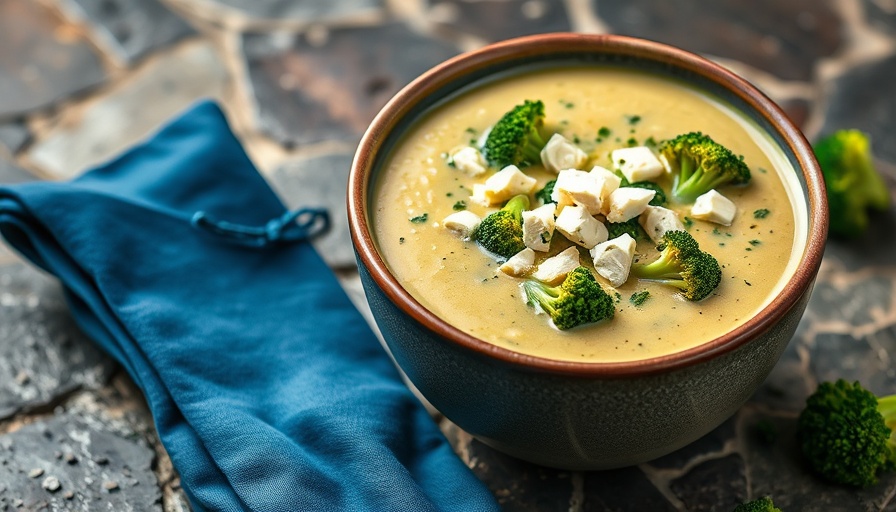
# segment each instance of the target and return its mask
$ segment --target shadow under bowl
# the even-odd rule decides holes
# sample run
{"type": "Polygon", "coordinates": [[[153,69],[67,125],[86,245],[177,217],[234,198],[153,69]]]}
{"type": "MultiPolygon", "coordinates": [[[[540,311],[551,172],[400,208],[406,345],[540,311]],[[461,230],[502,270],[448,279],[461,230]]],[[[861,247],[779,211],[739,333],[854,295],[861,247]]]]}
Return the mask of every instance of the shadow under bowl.
{"type": "Polygon", "coordinates": [[[807,141],[772,101],[743,79],[703,58],[670,46],[624,36],[563,34],[533,36],[502,42],[457,57],[435,67],[401,90],[380,112],[363,137],[351,169],[348,194],[349,222],[361,278],[373,314],[397,364],[427,400],[450,420],[485,443],[508,454],[546,466],[582,470],[607,469],[640,463],[667,454],[697,439],[731,416],[766,378],[790,340],[805,309],[821,260],[828,223],[823,178],[807,141]],[[779,146],[795,171],[809,217],[803,219],[807,242],[794,273],[771,302],[748,321],[719,337],[691,349],[649,359],[610,363],[573,362],[542,358],[502,348],[460,331],[422,306],[396,279],[379,253],[371,227],[372,189],[389,153],[409,127],[444,99],[496,76],[522,72],[535,66],[571,65],[620,65],[670,77],[723,100],[757,124],[779,146]]]}

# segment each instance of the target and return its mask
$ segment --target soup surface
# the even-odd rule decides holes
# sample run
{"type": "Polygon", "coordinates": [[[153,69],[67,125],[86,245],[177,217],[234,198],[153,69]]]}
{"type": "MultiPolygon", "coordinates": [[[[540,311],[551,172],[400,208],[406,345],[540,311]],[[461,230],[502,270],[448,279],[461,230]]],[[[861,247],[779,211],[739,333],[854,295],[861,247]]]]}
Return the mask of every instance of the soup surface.
{"type": "MultiPolygon", "coordinates": [[[[496,345],[527,354],[559,360],[606,362],[638,360],[684,350],[706,342],[745,322],[768,302],[792,272],[800,255],[794,249],[805,235],[795,231],[795,218],[806,218],[793,168],[765,134],[728,106],[673,80],[643,72],[597,66],[534,71],[494,81],[461,94],[433,109],[407,132],[388,156],[375,181],[371,217],[378,248],[393,274],[421,304],[457,328],[496,345]],[[590,155],[585,171],[598,164],[611,170],[610,150],[664,140],[686,132],[701,131],[744,158],[753,176],[748,186],[722,186],[718,190],[737,205],[737,214],[730,228],[694,219],[688,229],[703,249],[717,258],[722,268],[722,282],[712,295],[699,302],[687,302],[674,288],[631,277],[615,290],[599,274],[594,276],[618,301],[614,319],[562,331],[524,302],[519,279],[498,271],[499,261],[476,244],[451,235],[441,224],[445,217],[462,207],[482,217],[499,207],[483,207],[469,200],[473,183],[483,183],[493,170],[476,179],[448,165],[444,154],[460,146],[469,145],[508,110],[527,99],[544,101],[547,133],[560,132],[590,155]],[[631,294],[648,289],[651,297],[638,308],[629,302],[631,294]]],[[[672,178],[665,176],[658,181],[670,197],[666,207],[675,210],[681,219],[690,216],[690,204],[676,204],[669,193],[672,178]]],[[[650,239],[638,239],[636,261],[652,261],[658,253],[650,239]]],[[[537,253],[536,263],[572,245],[557,231],[549,253],[537,253]]],[[[523,170],[539,180],[537,190],[556,175],[538,165],[523,170]]],[[[587,249],[580,248],[580,264],[593,268],[587,249]]]]}

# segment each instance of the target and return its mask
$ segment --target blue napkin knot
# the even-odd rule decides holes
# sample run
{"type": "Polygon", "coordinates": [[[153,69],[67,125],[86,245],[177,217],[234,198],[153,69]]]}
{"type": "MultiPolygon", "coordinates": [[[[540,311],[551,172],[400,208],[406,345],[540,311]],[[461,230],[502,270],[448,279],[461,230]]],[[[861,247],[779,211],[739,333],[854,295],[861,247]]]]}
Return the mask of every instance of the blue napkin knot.
{"type": "Polygon", "coordinates": [[[191,219],[191,225],[196,228],[216,235],[229,242],[240,245],[251,247],[265,247],[278,242],[291,242],[309,239],[328,231],[330,224],[329,213],[325,209],[305,208],[286,212],[282,216],[270,220],[263,226],[249,226],[241,224],[218,220],[204,211],[197,211],[191,219]]]}

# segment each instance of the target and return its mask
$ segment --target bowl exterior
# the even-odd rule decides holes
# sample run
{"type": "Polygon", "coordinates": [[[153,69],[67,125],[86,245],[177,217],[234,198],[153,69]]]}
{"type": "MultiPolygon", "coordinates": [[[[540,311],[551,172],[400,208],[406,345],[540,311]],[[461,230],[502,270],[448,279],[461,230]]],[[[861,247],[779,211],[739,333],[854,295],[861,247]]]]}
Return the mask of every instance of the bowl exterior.
{"type": "Polygon", "coordinates": [[[572,470],[600,470],[633,465],[665,455],[703,436],[736,412],[766,378],[793,335],[810,296],[808,290],[782,320],[758,335],[756,339],[716,358],[673,371],[637,377],[574,377],[541,371],[487,357],[460,346],[430,330],[389,300],[361,265],[361,277],[370,307],[396,362],[422,394],[451,421],[480,440],[501,451],[536,464],[572,470]]]}

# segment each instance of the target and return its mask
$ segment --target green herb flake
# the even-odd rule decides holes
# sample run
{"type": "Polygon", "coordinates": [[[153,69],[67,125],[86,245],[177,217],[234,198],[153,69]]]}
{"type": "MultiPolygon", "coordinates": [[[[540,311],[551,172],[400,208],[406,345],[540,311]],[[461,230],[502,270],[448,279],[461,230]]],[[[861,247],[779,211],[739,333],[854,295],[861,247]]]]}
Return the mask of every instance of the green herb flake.
{"type": "Polygon", "coordinates": [[[658,144],[654,137],[650,135],[645,141],[645,145],[648,146],[652,147],[656,147],[658,144]]]}
{"type": "Polygon", "coordinates": [[[601,127],[598,131],[598,136],[602,138],[605,138],[611,135],[611,131],[608,127],[604,126],[605,127],[601,127]]]}
{"type": "Polygon", "coordinates": [[[637,115],[633,115],[631,116],[626,116],[627,121],[630,125],[634,125],[641,121],[641,116],[637,115]]]}
{"type": "Polygon", "coordinates": [[[400,237],[399,240],[399,244],[404,244],[406,239],[404,238],[406,237],[400,237]]]}
{"type": "Polygon", "coordinates": [[[465,201],[461,200],[454,203],[453,207],[452,207],[454,211],[458,211],[465,210],[467,205],[466,205],[465,201]]]}
{"type": "Polygon", "coordinates": [[[451,192],[447,192],[446,195],[446,197],[450,197],[449,198],[453,196],[453,193],[451,192]]]}
{"type": "Polygon", "coordinates": [[[647,290],[641,290],[643,291],[636,292],[632,294],[629,300],[631,304],[637,307],[643,305],[646,300],[650,297],[650,292],[647,290]]]}
{"type": "Polygon", "coordinates": [[[410,222],[417,224],[423,223],[427,221],[428,219],[428,215],[427,213],[423,213],[423,214],[410,218],[410,222]]]}
{"type": "Polygon", "coordinates": [[[715,235],[722,235],[722,232],[716,227],[715,229],[714,227],[712,233],[715,235]]]}
{"type": "MultiPolygon", "coordinates": [[[[767,170],[761,167],[759,167],[758,170],[759,172],[764,174],[768,172],[767,170]]],[[[742,155],[741,158],[742,159],[743,159],[742,155]]]]}
{"type": "Polygon", "coordinates": [[[749,241],[749,243],[753,246],[757,246],[761,244],[761,241],[757,239],[754,239],[749,241]]]}
{"type": "Polygon", "coordinates": [[[477,130],[476,129],[472,127],[468,127],[465,131],[468,133],[473,134],[477,134],[477,130]]]}
{"type": "Polygon", "coordinates": [[[635,137],[630,137],[626,142],[626,143],[629,147],[633,147],[638,145],[637,139],[633,138],[635,137]]]}
{"type": "Polygon", "coordinates": [[[683,223],[686,229],[690,229],[693,226],[694,222],[690,217],[685,216],[683,219],[683,223]]]}
{"type": "Polygon", "coordinates": [[[755,210],[753,213],[754,218],[759,219],[763,219],[767,217],[770,213],[770,210],[763,208],[761,209],[755,210]]]}

